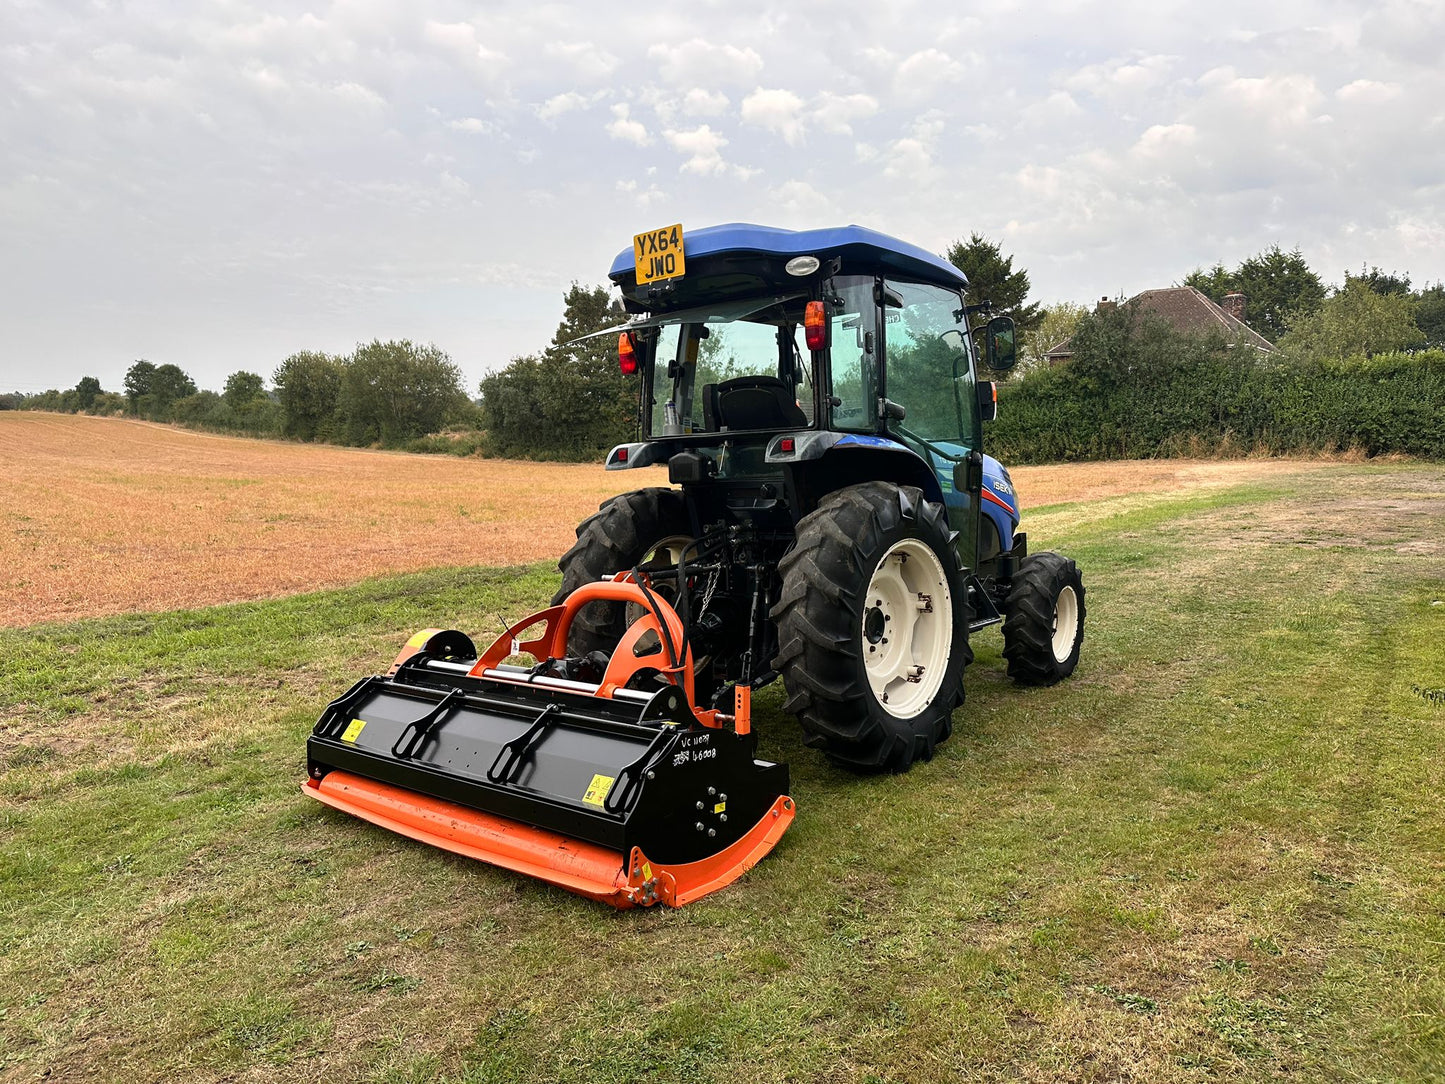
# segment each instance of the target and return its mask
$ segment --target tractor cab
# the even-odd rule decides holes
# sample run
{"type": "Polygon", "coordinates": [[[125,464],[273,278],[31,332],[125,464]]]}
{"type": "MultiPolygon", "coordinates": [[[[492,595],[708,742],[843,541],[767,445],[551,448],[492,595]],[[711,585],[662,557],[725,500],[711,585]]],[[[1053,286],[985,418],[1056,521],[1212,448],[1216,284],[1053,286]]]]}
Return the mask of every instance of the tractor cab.
{"type": "Polygon", "coordinates": [[[1013,364],[1013,322],[1005,315],[981,323],[963,298],[968,280],[955,266],[923,249],[858,226],[797,232],[736,223],[684,233],[679,225],[641,235],[614,262],[611,273],[633,318],[617,333],[620,368],[640,378],[639,442],[617,447],[608,458],[609,470],[668,462],[674,483],[715,489],[703,502],[718,514],[745,505],[754,517],[761,488],[788,495],[792,521],[806,515],[831,491],[870,477],[917,486],[945,507],[959,538],[960,559],[969,568],[1010,548],[1017,515],[1011,501],[981,511],[988,472],[1010,491],[1003,468],[983,457],[981,425],[995,414],[994,385],[977,379],[980,368],[1005,369],[1013,364]]]}

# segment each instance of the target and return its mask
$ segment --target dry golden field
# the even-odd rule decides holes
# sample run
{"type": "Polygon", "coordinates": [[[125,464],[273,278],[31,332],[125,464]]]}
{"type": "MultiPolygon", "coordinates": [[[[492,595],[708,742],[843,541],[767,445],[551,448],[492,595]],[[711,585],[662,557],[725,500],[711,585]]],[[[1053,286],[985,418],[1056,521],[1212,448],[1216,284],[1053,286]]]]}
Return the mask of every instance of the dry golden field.
{"type": "MultiPolygon", "coordinates": [[[[0,412],[0,446],[8,479],[0,499],[0,626],[14,626],[131,611],[154,611],[276,596],[349,583],[371,576],[454,565],[508,565],[554,558],[572,543],[574,525],[615,492],[667,481],[661,469],[608,474],[598,465],[545,464],[404,454],[225,437],[135,421],[23,412],[0,412]]],[[[1112,462],[1012,469],[1026,514],[1033,507],[1134,493],[1228,485],[1282,471],[1296,472],[1312,465],[1296,461],[1256,460],[1112,462]]]]}

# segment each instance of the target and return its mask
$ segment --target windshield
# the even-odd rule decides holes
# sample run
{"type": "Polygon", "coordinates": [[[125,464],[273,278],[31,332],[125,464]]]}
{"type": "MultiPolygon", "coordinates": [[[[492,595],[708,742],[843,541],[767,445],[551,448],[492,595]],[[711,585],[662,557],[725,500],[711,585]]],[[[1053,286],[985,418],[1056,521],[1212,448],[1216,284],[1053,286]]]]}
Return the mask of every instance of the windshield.
{"type": "Polygon", "coordinates": [[[628,326],[653,330],[648,436],[674,436],[710,432],[803,428],[812,424],[814,401],[811,356],[802,343],[803,295],[729,303],[650,318],[628,326]]]}

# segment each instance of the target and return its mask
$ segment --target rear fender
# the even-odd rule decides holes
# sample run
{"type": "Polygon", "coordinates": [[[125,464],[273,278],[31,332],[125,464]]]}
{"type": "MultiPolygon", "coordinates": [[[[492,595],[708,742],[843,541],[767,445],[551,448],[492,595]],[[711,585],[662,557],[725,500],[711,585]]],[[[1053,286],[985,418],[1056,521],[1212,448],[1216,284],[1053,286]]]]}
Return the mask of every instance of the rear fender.
{"type": "Polygon", "coordinates": [[[903,444],[884,437],[816,431],[778,435],[769,442],[765,458],[768,465],[783,467],[788,481],[789,499],[796,519],[812,511],[826,495],[848,486],[873,481],[883,481],[919,488],[930,502],[944,503],[944,495],[937,476],[923,459],[903,444]],[[784,451],[784,441],[792,440],[792,451],[784,451]]]}

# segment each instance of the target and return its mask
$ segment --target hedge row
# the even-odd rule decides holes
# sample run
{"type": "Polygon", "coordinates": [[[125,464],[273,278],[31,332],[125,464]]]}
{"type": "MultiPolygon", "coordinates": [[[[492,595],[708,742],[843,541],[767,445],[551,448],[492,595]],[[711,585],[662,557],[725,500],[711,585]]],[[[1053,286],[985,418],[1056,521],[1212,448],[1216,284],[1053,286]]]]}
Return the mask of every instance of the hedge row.
{"type": "Polygon", "coordinates": [[[1001,387],[999,416],[988,431],[989,452],[1008,463],[1251,453],[1285,454],[1358,450],[1368,455],[1395,453],[1445,459],[1445,350],[1332,361],[1286,359],[1243,348],[1229,349],[1221,341],[1186,337],[1152,323],[1131,329],[1117,321],[1094,320],[1075,337],[1076,357],[1059,367],[1037,371],[1001,387]]]}

